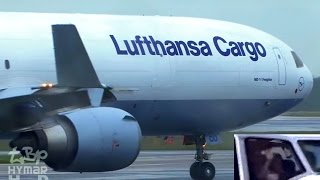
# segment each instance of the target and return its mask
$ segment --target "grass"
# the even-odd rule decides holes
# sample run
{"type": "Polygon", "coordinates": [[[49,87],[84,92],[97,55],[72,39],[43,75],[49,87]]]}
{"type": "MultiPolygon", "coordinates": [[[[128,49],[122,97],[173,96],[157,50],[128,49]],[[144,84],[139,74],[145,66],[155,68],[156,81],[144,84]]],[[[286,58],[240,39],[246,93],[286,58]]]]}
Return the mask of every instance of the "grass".
{"type": "Polygon", "coordinates": [[[9,140],[0,140],[0,150],[3,151],[10,151],[11,149],[9,146],[9,140]]]}
{"type": "MultiPolygon", "coordinates": [[[[195,146],[191,145],[187,146],[183,145],[183,137],[181,136],[175,136],[173,139],[173,144],[166,144],[163,138],[153,137],[144,137],[142,143],[141,150],[195,150],[195,146]]],[[[224,143],[212,146],[207,146],[208,151],[209,150],[232,150],[233,148],[233,134],[235,134],[230,132],[226,132],[221,134],[224,143]]]]}
{"type": "MultiPolygon", "coordinates": [[[[11,149],[8,144],[9,142],[9,140],[0,140],[0,151],[10,151],[11,149]]],[[[0,155],[0,164],[7,163],[9,163],[10,159],[10,156],[8,155],[0,155]]]]}
{"type": "Polygon", "coordinates": [[[0,156],[0,164],[6,164],[10,162],[10,156],[0,156]]]}
{"type": "MultiPolygon", "coordinates": [[[[10,164],[11,155],[0,155],[0,164],[10,164]]],[[[17,155],[13,158],[16,159],[17,159],[21,157],[21,155],[17,155]]],[[[25,163],[30,163],[27,161],[25,161],[25,163]]]]}

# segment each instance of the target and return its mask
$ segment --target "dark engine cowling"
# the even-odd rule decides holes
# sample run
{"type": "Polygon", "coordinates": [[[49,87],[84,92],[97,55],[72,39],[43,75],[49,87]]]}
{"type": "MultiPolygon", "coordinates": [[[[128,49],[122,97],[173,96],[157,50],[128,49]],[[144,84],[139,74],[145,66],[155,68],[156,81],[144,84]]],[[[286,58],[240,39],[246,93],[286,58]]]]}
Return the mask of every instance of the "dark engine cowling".
{"type": "Polygon", "coordinates": [[[47,150],[48,156],[44,161],[47,165],[57,171],[84,172],[89,172],[110,171],[124,168],[132,164],[138,156],[140,150],[141,132],[138,122],[128,113],[120,109],[107,107],[98,107],[79,110],[55,117],[58,125],[45,129],[29,132],[22,133],[14,140],[10,143],[12,147],[17,147],[21,149],[26,146],[31,146],[35,150],[47,150]]]}

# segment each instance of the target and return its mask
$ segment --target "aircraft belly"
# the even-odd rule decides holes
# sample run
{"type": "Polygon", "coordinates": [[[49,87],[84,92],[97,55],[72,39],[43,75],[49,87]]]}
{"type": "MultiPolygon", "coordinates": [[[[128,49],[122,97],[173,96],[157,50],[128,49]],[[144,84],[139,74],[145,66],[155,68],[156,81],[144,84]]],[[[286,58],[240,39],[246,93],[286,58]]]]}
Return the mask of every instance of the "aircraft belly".
{"type": "Polygon", "coordinates": [[[132,114],[138,121],[141,127],[143,135],[175,135],[199,133],[217,133],[224,131],[235,129],[253,124],[270,118],[279,115],[292,107],[301,101],[301,99],[238,99],[236,100],[228,99],[222,100],[172,100],[128,101],[117,101],[104,104],[104,106],[115,107],[120,108],[132,114]]]}

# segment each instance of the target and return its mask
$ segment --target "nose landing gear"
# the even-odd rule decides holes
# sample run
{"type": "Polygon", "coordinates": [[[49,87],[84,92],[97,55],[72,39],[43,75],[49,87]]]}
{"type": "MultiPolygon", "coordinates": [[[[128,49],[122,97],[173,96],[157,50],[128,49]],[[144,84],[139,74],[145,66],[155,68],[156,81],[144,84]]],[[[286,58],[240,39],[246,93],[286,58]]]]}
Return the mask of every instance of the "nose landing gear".
{"type": "Polygon", "coordinates": [[[212,180],[215,176],[215,168],[213,164],[209,162],[204,162],[204,160],[208,160],[210,159],[210,155],[204,152],[204,150],[206,143],[205,136],[203,135],[196,135],[195,137],[194,135],[194,140],[196,147],[196,151],[195,158],[196,162],[193,163],[190,168],[190,175],[192,179],[197,180],[212,180]]]}

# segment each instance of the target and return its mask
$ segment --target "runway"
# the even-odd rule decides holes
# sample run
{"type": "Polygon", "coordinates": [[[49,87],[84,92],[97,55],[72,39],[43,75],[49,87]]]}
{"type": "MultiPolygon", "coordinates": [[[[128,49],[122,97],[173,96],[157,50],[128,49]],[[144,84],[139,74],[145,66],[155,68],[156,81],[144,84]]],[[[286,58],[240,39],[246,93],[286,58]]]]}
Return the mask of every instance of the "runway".
{"type": "MultiPolygon", "coordinates": [[[[191,164],[193,163],[194,151],[142,151],[136,161],[129,167],[118,171],[97,173],[67,173],[55,172],[50,169],[46,175],[47,175],[50,180],[60,179],[85,180],[137,180],[149,179],[158,180],[186,180],[191,179],[189,176],[189,169],[191,164]]],[[[207,151],[212,154],[212,162],[216,167],[216,180],[234,180],[233,173],[233,151],[207,151]]],[[[0,165],[0,179],[8,179],[8,165],[0,165]]],[[[21,179],[25,180],[27,179],[29,180],[37,178],[35,175],[22,175],[21,179]]]]}
{"type": "Polygon", "coordinates": [[[235,131],[248,132],[267,132],[276,131],[274,132],[283,131],[320,131],[320,117],[302,117],[282,116],[278,116],[276,117],[266,121],[237,130],[235,131]]]}

